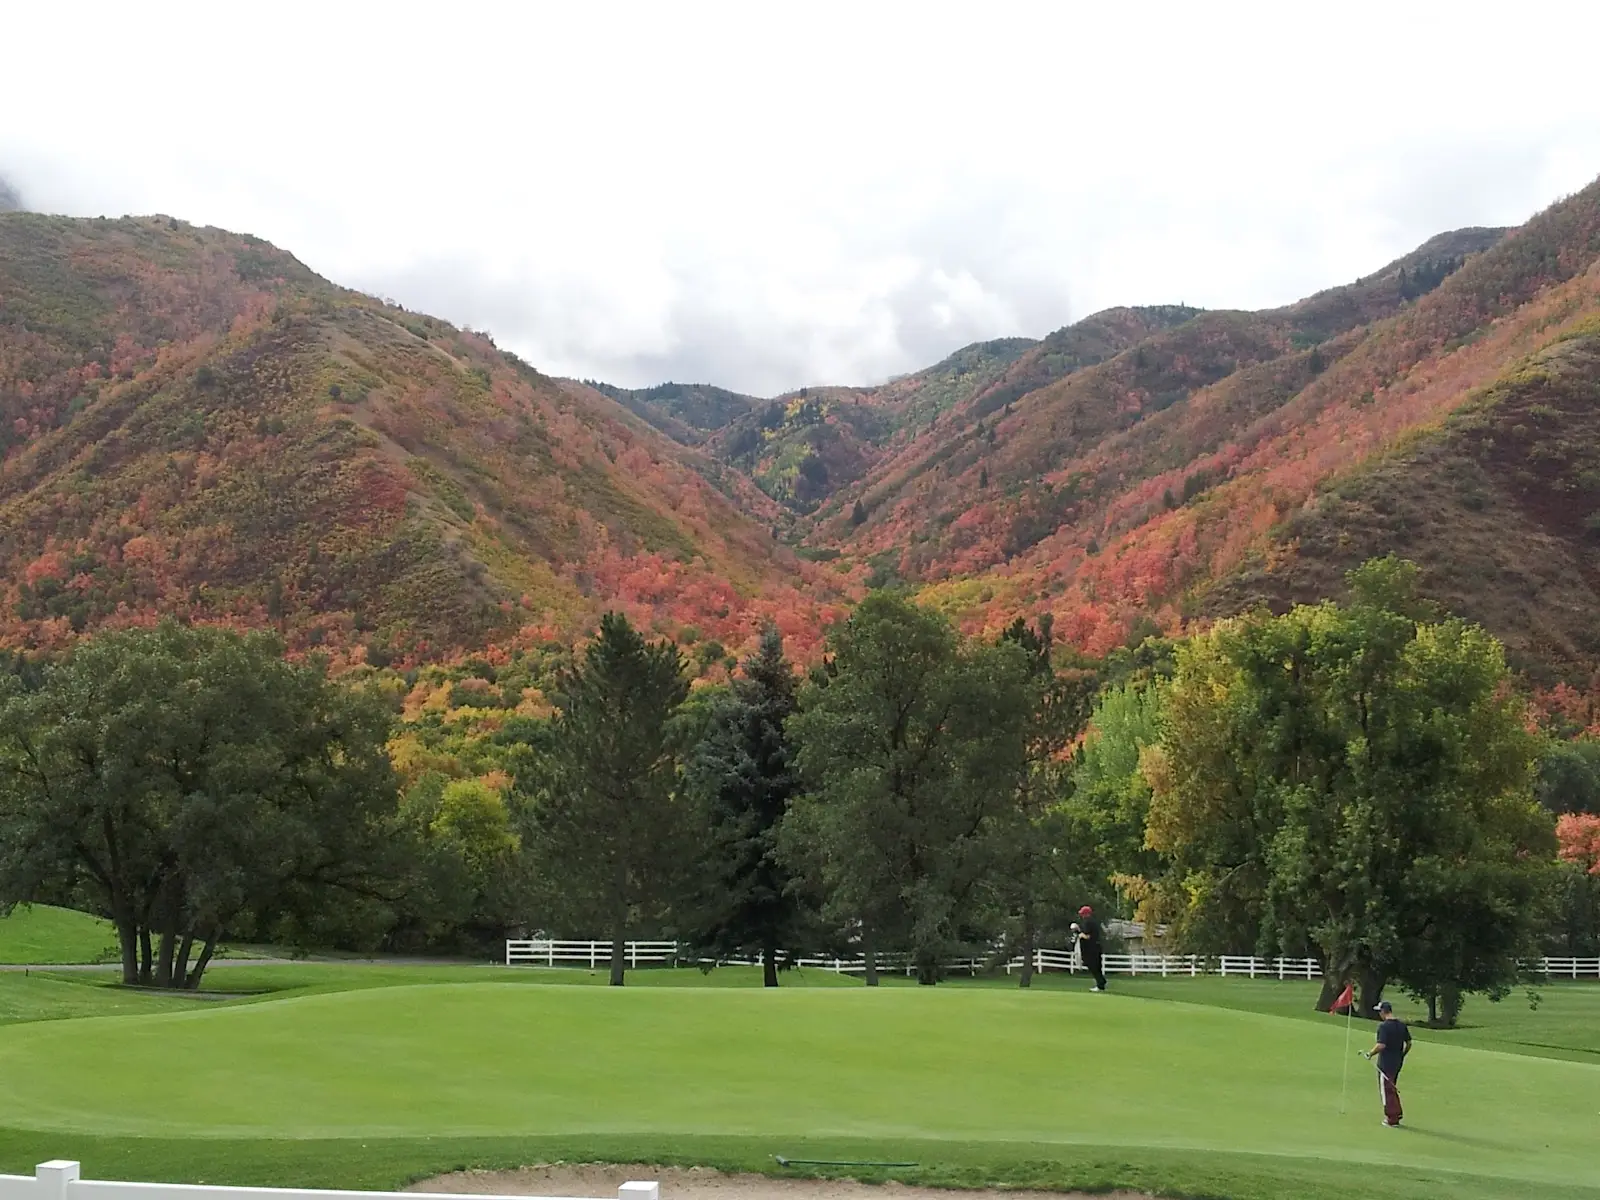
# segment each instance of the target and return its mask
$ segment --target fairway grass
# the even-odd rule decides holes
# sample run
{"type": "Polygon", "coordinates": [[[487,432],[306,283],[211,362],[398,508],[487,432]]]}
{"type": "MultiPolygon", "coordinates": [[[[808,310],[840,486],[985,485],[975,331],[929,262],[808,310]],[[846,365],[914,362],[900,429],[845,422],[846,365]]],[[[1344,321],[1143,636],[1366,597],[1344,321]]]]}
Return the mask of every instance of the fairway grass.
{"type": "MultiPolygon", "coordinates": [[[[1142,1188],[1195,1195],[1363,1195],[1490,1195],[1559,1189],[1600,1197],[1600,1065],[1446,1044],[1435,1034],[1419,1046],[1403,1080],[1411,1129],[1380,1128],[1370,1065],[1352,1060],[1348,1113],[1339,1116],[1343,1023],[1134,995],[977,987],[905,988],[571,987],[504,970],[372,968],[322,972],[304,966],[296,994],[236,1002],[157,997],[35,978],[29,985],[173,1006],[0,1027],[0,1151],[14,1171],[26,1145],[42,1157],[83,1156],[89,1174],[114,1173],[72,1146],[99,1147],[110,1164],[158,1144],[185,1147],[167,1162],[210,1161],[183,1176],[237,1182],[305,1182],[307,1175],[252,1169],[253,1162],[295,1163],[316,1183],[392,1186],[411,1176],[466,1165],[515,1165],[546,1155],[772,1168],[771,1156],[907,1158],[924,1181],[1142,1188]],[[372,1146],[384,1146],[388,1169],[354,1166],[372,1146]],[[416,977],[484,981],[399,983],[416,977]]],[[[217,970],[217,985],[246,984],[274,967],[217,970]]]]}
{"type": "Polygon", "coordinates": [[[0,964],[63,964],[111,961],[118,955],[116,932],[109,922],[82,912],[46,905],[19,905],[0,919],[0,964]]]}

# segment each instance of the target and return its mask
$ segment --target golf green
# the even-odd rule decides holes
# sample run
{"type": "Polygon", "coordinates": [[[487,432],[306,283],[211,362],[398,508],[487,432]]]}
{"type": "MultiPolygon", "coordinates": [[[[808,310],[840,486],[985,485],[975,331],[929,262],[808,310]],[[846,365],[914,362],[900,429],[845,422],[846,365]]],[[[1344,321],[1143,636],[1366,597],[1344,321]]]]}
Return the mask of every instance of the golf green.
{"type": "Polygon", "coordinates": [[[586,988],[500,983],[460,983],[373,988],[169,1013],[51,1021],[0,1027],[0,1128],[79,1134],[232,1139],[423,1138],[578,1135],[770,1137],[777,1153],[784,1138],[928,1139],[1233,1152],[1452,1171],[1531,1183],[1600,1185],[1600,1065],[1420,1043],[1402,1081],[1410,1129],[1381,1128],[1371,1066],[1351,1055],[1348,1112],[1339,1113],[1344,1026],[1163,1000],[1075,992],[978,989],[862,989],[586,988]]]}

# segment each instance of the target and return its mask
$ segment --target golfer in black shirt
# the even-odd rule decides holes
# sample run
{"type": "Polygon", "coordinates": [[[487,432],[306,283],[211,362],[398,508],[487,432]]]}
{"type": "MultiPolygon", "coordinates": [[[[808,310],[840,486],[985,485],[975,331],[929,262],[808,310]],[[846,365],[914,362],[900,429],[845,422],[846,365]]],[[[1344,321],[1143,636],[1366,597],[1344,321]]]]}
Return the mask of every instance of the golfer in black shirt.
{"type": "Polygon", "coordinates": [[[1089,990],[1096,992],[1106,992],[1107,981],[1103,968],[1103,935],[1101,925],[1090,906],[1086,905],[1079,909],[1079,922],[1073,924],[1085,968],[1094,975],[1097,984],[1089,990]]]}
{"type": "Polygon", "coordinates": [[[1366,1055],[1369,1060],[1376,1056],[1381,1100],[1384,1112],[1384,1124],[1389,1127],[1400,1127],[1403,1112],[1397,1082],[1405,1058],[1412,1047],[1412,1038],[1405,1023],[1394,1017],[1391,1003],[1385,999],[1377,1007],[1380,1018],[1375,1045],[1366,1055]]]}

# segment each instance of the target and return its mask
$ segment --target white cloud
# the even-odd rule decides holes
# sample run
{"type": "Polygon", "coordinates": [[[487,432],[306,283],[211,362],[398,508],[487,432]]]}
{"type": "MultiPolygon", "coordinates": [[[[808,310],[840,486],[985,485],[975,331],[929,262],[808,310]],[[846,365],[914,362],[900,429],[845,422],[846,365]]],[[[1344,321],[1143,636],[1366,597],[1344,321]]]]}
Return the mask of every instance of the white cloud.
{"type": "Polygon", "coordinates": [[[1458,5],[1376,3],[1095,6],[1056,3],[937,7],[924,4],[284,5],[261,9],[195,4],[38,6],[8,15],[6,101],[0,108],[0,167],[36,205],[75,213],[163,211],[268,237],[333,279],[481,328],[543,369],[641,384],[672,376],[767,392],[813,382],[866,382],[923,365],[973,338],[1042,333],[1109,304],[1169,302],[1247,308],[1283,302],[1364,273],[1446,227],[1514,223],[1600,173],[1600,104],[1588,58],[1600,26],[1592,4],[1531,3],[1486,24],[1458,5]]]}

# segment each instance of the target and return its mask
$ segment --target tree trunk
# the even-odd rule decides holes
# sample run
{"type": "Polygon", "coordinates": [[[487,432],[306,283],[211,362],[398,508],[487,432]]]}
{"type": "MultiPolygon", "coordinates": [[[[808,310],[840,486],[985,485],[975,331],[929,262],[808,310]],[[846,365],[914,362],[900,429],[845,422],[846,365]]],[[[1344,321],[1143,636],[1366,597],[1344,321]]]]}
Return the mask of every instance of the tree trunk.
{"type": "Polygon", "coordinates": [[[170,988],[174,986],[174,961],[177,937],[174,930],[166,927],[160,934],[154,979],[155,986],[162,988],[170,988]]]}
{"type": "Polygon", "coordinates": [[[1387,982],[1386,975],[1367,965],[1361,965],[1357,970],[1357,1015],[1369,1020],[1376,1020],[1376,1007],[1380,1000],[1387,982]]]}
{"type": "Polygon", "coordinates": [[[115,917],[115,924],[118,934],[121,951],[123,980],[123,985],[130,986],[138,984],[138,940],[136,928],[131,918],[120,914],[115,917]]]}
{"type": "Polygon", "coordinates": [[[764,944],[762,956],[763,964],[763,987],[779,987],[777,967],[777,948],[770,936],[764,944]]]}
{"type": "Polygon", "coordinates": [[[1428,1026],[1435,1027],[1438,1022],[1438,997],[1436,992],[1431,991],[1427,997],[1428,1017],[1428,1026]]]}
{"type": "Polygon", "coordinates": [[[183,980],[183,987],[189,990],[198,990],[202,976],[208,965],[215,950],[220,932],[213,932],[205,942],[200,956],[192,969],[187,974],[183,980]]]}
{"type": "Polygon", "coordinates": [[[618,923],[613,932],[609,982],[609,986],[623,986],[626,966],[626,927],[618,923]]]}
{"type": "Polygon", "coordinates": [[[181,877],[170,873],[162,886],[158,903],[160,926],[160,937],[154,981],[157,987],[170,988],[181,984],[181,974],[174,975],[174,961],[183,901],[181,877]]]}
{"type": "Polygon", "coordinates": [[[1019,986],[1024,989],[1030,988],[1034,972],[1034,961],[1036,936],[1030,911],[1024,910],[1021,944],[1022,964],[1020,974],[1019,986]]]}
{"type": "Polygon", "coordinates": [[[152,959],[152,949],[150,931],[148,927],[141,927],[139,931],[140,953],[139,984],[146,986],[151,986],[153,982],[152,959]]]}
{"type": "Polygon", "coordinates": [[[1441,1013],[1445,1026],[1452,1029],[1457,1026],[1463,1001],[1463,995],[1459,987],[1454,984],[1444,984],[1441,989],[1440,1002],[1441,1013]]]}
{"type": "Polygon", "coordinates": [[[939,963],[937,957],[928,951],[922,951],[917,954],[916,961],[917,982],[919,986],[930,986],[939,983],[939,963]]]}
{"type": "MultiPolygon", "coordinates": [[[[1322,1012],[1331,1012],[1333,1005],[1347,984],[1351,983],[1351,972],[1354,964],[1347,960],[1336,963],[1328,956],[1316,949],[1314,953],[1321,971],[1322,983],[1315,1011],[1322,1012]]],[[[1279,952],[1284,953],[1287,948],[1280,948],[1279,952]]]]}
{"type": "Polygon", "coordinates": [[[186,930],[179,944],[175,961],[173,967],[174,986],[188,987],[188,965],[193,946],[194,936],[192,930],[186,930]]]}
{"type": "Polygon", "coordinates": [[[879,983],[874,940],[870,927],[864,923],[862,930],[862,945],[864,964],[864,982],[867,987],[876,987],[879,983]]]}
{"type": "Polygon", "coordinates": [[[1324,1013],[1331,1012],[1333,1004],[1341,992],[1346,981],[1338,978],[1332,974],[1325,967],[1320,993],[1315,1006],[1315,1011],[1324,1013]]]}

